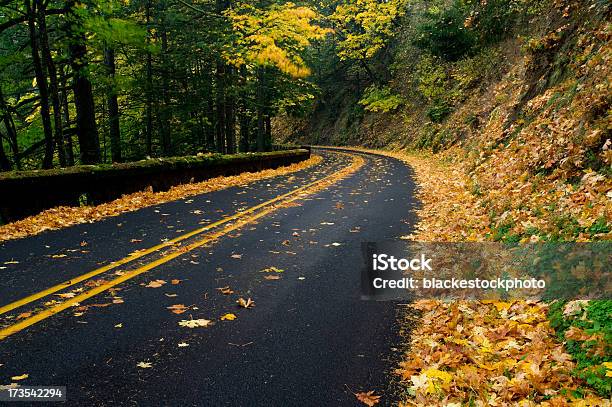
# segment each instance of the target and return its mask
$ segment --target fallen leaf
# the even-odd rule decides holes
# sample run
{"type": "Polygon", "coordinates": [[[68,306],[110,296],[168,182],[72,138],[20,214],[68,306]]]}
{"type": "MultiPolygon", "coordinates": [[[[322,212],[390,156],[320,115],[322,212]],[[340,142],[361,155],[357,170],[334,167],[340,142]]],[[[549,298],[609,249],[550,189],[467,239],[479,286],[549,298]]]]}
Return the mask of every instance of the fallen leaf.
{"type": "Polygon", "coordinates": [[[263,279],[270,280],[278,280],[282,277],[278,275],[267,275],[263,277],[265,278],[263,279]]]}
{"type": "Polygon", "coordinates": [[[192,319],[190,320],[182,320],[178,322],[179,326],[188,327],[188,328],[205,327],[209,326],[212,322],[211,320],[203,319],[192,319]]]}
{"type": "Polygon", "coordinates": [[[24,374],[19,376],[15,376],[11,377],[11,380],[18,381],[26,379],[29,377],[29,374],[24,374]]]}
{"type": "Polygon", "coordinates": [[[162,280],[154,280],[150,282],[144,287],[151,288],[158,288],[166,284],[166,281],[162,280]]]}
{"type": "Polygon", "coordinates": [[[223,320],[232,321],[236,319],[238,317],[234,314],[232,313],[228,313],[224,315],[219,319],[223,320]]]}
{"type": "Polygon", "coordinates": [[[177,294],[171,293],[165,293],[164,295],[170,298],[173,298],[178,296],[177,294]]]}
{"type": "Polygon", "coordinates": [[[59,254],[50,256],[52,258],[63,258],[68,256],[65,254],[59,254]]]}
{"type": "Polygon", "coordinates": [[[238,305],[244,308],[249,308],[254,307],[255,303],[249,298],[246,300],[242,297],[237,300],[238,305]]]}
{"type": "Polygon", "coordinates": [[[30,317],[32,314],[32,312],[25,312],[18,315],[17,314],[16,320],[24,319],[30,317]]]}
{"type": "Polygon", "coordinates": [[[260,271],[263,272],[272,272],[281,273],[285,271],[282,269],[277,268],[272,266],[264,269],[260,271]]]}
{"type": "Polygon", "coordinates": [[[139,362],[137,365],[137,367],[142,368],[152,368],[152,363],[148,362],[139,362]]]}
{"type": "Polygon", "coordinates": [[[170,312],[172,312],[176,314],[181,314],[185,312],[190,308],[188,307],[187,307],[183,304],[177,304],[173,305],[166,308],[172,311],[170,312]]]}
{"type": "Polygon", "coordinates": [[[355,393],[356,398],[361,402],[366,405],[371,407],[377,404],[380,400],[380,396],[376,396],[373,391],[369,391],[367,392],[363,392],[355,393]]]}
{"type": "Polygon", "coordinates": [[[237,259],[241,259],[242,257],[242,255],[240,254],[233,254],[232,253],[231,258],[237,259]]]}
{"type": "Polygon", "coordinates": [[[178,279],[173,279],[172,281],[171,279],[171,284],[175,285],[180,284],[182,280],[178,279]]]}
{"type": "Polygon", "coordinates": [[[223,287],[217,288],[221,293],[225,295],[229,295],[233,293],[234,291],[229,288],[231,287],[228,286],[223,287]]]}
{"type": "Polygon", "coordinates": [[[69,293],[65,293],[55,294],[55,295],[60,297],[63,298],[73,298],[77,294],[70,292],[69,293]]]}
{"type": "Polygon", "coordinates": [[[178,347],[188,347],[189,345],[188,343],[182,342],[180,343],[178,343],[178,347]]]}
{"type": "Polygon", "coordinates": [[[117,324],[113,327],[118,328],[122,328],[123,326],[123,324],[121,323],[117,324]]]}

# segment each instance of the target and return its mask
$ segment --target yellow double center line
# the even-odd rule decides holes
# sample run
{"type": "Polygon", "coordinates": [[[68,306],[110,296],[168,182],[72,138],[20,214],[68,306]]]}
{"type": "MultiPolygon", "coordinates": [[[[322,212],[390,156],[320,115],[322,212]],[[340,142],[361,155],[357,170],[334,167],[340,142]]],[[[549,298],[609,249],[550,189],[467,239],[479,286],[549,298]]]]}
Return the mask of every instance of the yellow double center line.
{"type": "Polygon", "coordinates": [[[159,258],[96,287],[73,297],[68,301],[53,306],[0,330],[0,340],[4,339],[9,336],[96,295],[195,249],[213,241],[225,235],[274,211],[281,206],[299,199],[304,195],[313,193],[332,184],[354,172],[364,164],[363,158],[354,155],[352,164],[326,177],[310,183],[245,210],[182,235],[163,243],[133,254],[124,258],[24,298],[0,307],[0,315],[33,302],[115,268],[164,248],[176,245],[182,241],[211,230],[219,226],[231,223],[220,230],[207,234],[203,238],[171,252],[159,258]]]}

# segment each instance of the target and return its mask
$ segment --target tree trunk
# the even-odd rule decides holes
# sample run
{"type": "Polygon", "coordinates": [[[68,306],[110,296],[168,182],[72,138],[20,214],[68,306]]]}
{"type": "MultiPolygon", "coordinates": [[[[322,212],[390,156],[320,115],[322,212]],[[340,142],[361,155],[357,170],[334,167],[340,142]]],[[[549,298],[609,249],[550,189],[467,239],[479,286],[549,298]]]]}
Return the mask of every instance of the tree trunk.
{"type": "Polygon", "coordinates": [[[238,106],[238,119],[240,131],[239,142],[239,152],[247,152],[251,149],[250,142],[250,119],[248,116],[248,109],[247,92],[244,90],[247,85],[247,73],[246,68],[243,64],[240,68],[239,85],[240,88],[238,106]]]}
{"type": "Polygon", "coordinates": [[[265,151],[271,151],[272,149],[272,145],[271,124],[271,117],[269,113],[266,113],[265,118],[265,151]]]}
{"type": "MultiPolygon", "coordinates": [[[[153,89],[152,82],[152,56],[151,52],[147,47],[146,56],[146,105],[145,112],[146,122],[145,133],[146,153],[150,158],[152,155],[152,135],[153,129],[152,106],[152,93],[153,89]]],[[[151,0],[146,1],[146,8],[145,13],[146,17],[147,37],[147,45],[150,45],[152,32],[151,31],[150,23],[151,19],[151,0]]]]}
{"type": "Polygon", "coordinates": [[[87,53],[85,33],[77,13],[75,13],[76,4],[76,0],[68,0],[66,5],[68,21],[68,30],[70,63],[73,71],[73,83],[74,101],[76,109],[76,120],[77,134],[80,148],[81,164],[95,164],[100,162],[100,149],[99,138],[95,118],[95,107],[91,82],[87,76],[87,53]]]}
{"type": "Polygon", "coordinates": [[[21,169],[21,166],[19,153],[19,149],[17,141],[17,134],[14,122],[11,115],[6,102],[1,88],[0,89],[0,112],[2,115],[2,121],[4,124],[7,132],[9,144],[11,148],[14,162],[17,169],[21,169]]]}
{"type": "MultiPolygon", "coordinates": [[[[162,18],[161,37],[162,42],[161,46],[162,66],[162,96],[164,105],[162,111],[161,117],[162,125],[162,132],[161,136],[162,152],[164,156],[172,156],[171,131],[171,124],[172,114],[169,90],[169,74],[170,64],[168,60],[168,45],[167,32],[165,26],[165,17],[162,18]]],[[[163,12],[165,15],[165,8],[163,12]]]]}
{"type": "MultiPolygon", "coordinates": [[[[68,127],[70,126],[70,118],[68,94],[67,86],[66,81],[66,75],[62,73],[61,79],[62,91],[61,95],[62,95],[61,99],[64,124],[68,127]]],[[[74,157],[74,151],[73,147],[72,134],[66,134],[66,132],[63,132],[63,136],[66,143],[67,163],[68,166],[72,166],[75,164],[74,157]]]]}
{"type": "Polygon", "coordinates": [[[120,132],[120,117],[115,79],[115,73],[116,69],[115,64],[115,56],[114,49],[110,48],[105,48],[105,65],[106,65],[109,82],[107,94],[107,105],[109,117],[109,134],[111,150],[111,158],[112,162],[121,162],[122,158],[120,132]]]}
{"type": "Polygon", "coordinates": [[[10,161],[9,161],[4,149],[3,135],[1,133],[0,136],[0,171],[8,171],[12,169],[10,161]]]}
{"type": "Polygon", "coordinates": [[[62,118],[58,84],[57,71],[51,53],[48,39],[46,23],[45,6],[43,0],[34,0],[38,8],[38,25],[40,37],[40,43],[42,54],[42,59],[44,64],[47,68],[49,79],[51,101],[53,106],[54,128],[54,140],[57,147],[59,161],[62,168],[67,165],[64,142],[62,118]]]}
{"type": "Polygon", "coordinates": [[[265,97],[265,67],[257,67],[257,85],[256,94],[257,116],[257,134],[256,139],[257,147],[257,151],[261,152],[265,150],[265,106],[266,102],[265,97]]]}
{"type": "Polygon", "coordinates": [[[225,119],[225,83],[224,72],[225,66],[222,61],[217,61],[216,78],[216,147],[216,151],[220,153],[225,153],[226,149],[225,142],[225,132],[226,128],[225,119]]]}
{"type": "Polygon", "coordinates": [[[51,168],[53,163],[53,154],[54,150],[53,139],[53,134],[50,115],[48,89],[47,84],[47,80],[40,56],[39,51],[39,40],[36,28],[36,18],[37,12],[35,3],[31,5],[30,0],[26,0],[26,5],[28,17],[28,22],[29,34],[32,57],[37,85],[39,90],[40,102],[40,112],[43,126],[45,145],[44,155],[42,167],[46,169],[51,168]]]}
{"type": "MultiPolygon", "coordinates": [[[[236,124],[235,105],[236,101],[231,89],[228,92],[226,87],[225,112],[225,121],[226,125],[225,134],[227,146],[227,153],[232,154],[236,153],[236,124]]],[[[226,69],[226,79],[232,77],[233,72],[232,68],[228,66],[226,69]]]]}

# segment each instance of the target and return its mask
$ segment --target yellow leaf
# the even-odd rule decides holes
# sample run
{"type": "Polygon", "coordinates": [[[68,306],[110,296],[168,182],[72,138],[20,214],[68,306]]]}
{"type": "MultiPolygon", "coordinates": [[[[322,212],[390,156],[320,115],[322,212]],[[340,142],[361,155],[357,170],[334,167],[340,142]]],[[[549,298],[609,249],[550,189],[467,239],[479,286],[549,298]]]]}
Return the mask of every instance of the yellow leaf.
{"type": "Polygon", "coordinates": [[[29,374],[22,374],[24,375],[16,376],[11,377],[11,380],[17,381],[27,379],[29,376],[29,374]]]}
{"type": "Polygon", "coordinates": [[[236,319],[238,317],[234,314],[232,313],[228,313],[224,315],[219,319],[223,320],[232,321],[236,319]]]}

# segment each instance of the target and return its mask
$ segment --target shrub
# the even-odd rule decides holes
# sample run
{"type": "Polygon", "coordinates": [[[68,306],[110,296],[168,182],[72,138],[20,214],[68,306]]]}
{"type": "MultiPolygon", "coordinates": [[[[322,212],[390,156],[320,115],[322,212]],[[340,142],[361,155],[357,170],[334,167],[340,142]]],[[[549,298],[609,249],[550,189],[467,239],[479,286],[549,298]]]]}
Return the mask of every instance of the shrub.
{"type": "Polygon", "coordinates": [[[378,88],[375,84],[366,89],[364,95],[358,103],[363,106],[365,110],[373,112],[387,112],[395,110],[401,105],[403,104],[403,99],[398,95],[392,93],[389,87],[378,88]]]}

